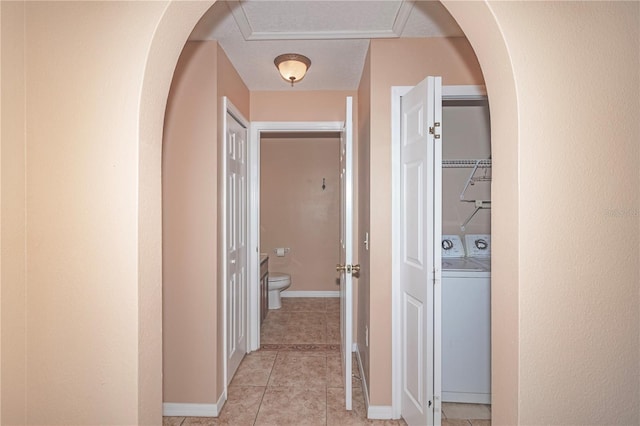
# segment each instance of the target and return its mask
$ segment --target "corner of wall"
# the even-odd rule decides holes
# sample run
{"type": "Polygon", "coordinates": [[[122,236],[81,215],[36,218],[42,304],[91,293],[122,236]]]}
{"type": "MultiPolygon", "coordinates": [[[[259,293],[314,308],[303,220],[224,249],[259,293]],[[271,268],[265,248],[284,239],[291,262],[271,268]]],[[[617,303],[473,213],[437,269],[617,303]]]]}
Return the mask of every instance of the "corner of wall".
{"type": "Polygon", "coordinates": [[[221,393],[221,358],[219,349],[222,345],[219,287],[219,270],[217,262],[210,262],[218,257],[218,143],[218,121],[209,119],[219,115],[217,72],[217,42],[187,42],[176,66],[168,102],[163,143],[163,206],[163,335],[164,403],[214,404],[221,393]]]}
{"type": "Polygon", "coordinates": [[[25,59],[25,1],[0,2],[0,91],[2,95],[0,105],[0,301],[0,424],[26,424],[26,233],[25,210],[26,199],[25,178],[26,165],[25,150],[26,144],[25,129],[26,125],[25,108],[26,104],[25,59]]]}

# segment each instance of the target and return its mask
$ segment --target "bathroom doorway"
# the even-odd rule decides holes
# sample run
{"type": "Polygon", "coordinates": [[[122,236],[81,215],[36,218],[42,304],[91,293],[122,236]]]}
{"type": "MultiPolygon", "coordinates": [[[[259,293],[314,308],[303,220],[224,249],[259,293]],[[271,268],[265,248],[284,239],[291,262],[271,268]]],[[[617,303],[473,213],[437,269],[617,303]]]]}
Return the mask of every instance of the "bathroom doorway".
{"type": "MultiPolygon", "coordinates": [[[[269,247],[279,267],[297,266],[295,258],[289,263],[284,258],[298,249],[278,239],[278,235],[291,235],[292,241],[302,241],[300,247],[303,252],[307,246],[307,258],[311,264],[319,262],[314,257],[321,250],[324,254],[318,274],[305,275],[309,281],[320,278],[315,284],[304,283],[297,289],[293,288],[288,295],[295,297],[340,297],[339,333],[335,332],[341,350],[342,370],[344,379],[345,407],[351,410],[351,398],[353,307],[352,272],[354,203],[353,190],[353,171],[352,98],[347,96],[345,122],[293,122],[287,123],[265,122],[252,124],[250,167],[251,173],[250,196],[251,203],[250,236],[253,257],[252,272],[257,275],[252,281],[251,313],[251,350],[260,348],[260,340],[259,265],[261,247],[261,233],[266,228],[272,227],[280,231],[265,235],[275,247],[269,247]],[[267,190],[272,203],[265,217],[273,216],[279,225],[263,226],[261,222],[262,211],[261,206],[265,206],[262,189],[267,190]],[[272,145],[266,148],[265,158],[275,166],[268,176],[264,176],[266,184],[261,184],[262,143],[268,144],[270,139],[272,145]],[[286,187],[299,196],[286,201],[281,197],[289,192],[286,187]],[[340,281],[335,281],[337,260],[346,267],[337,269],[340,273],[340,281]],[[295,170],[304,171],[302,179],[295,175],[295,170]],[[313,232],[317,234],[316,241],[308,235],[313,232]],[[317,201],[315,197],[323,197],[324,201],[317,201]],[[307,173],[311,168],[317,175],[307,173]],[[288,211],[283,219],[283,209],[288,211]]],[[[291,273],[291,281],[294,286],[295,274],[291,273]]],[[[305,277],[304,270],[300,276],[305,277]]]]}
{"type": "Polygon", "coordinates": [[[340,194],[338,165],[340,137],[339,132],[263,132],[260,137],[260,252],[269,257],[269,272],[280,272],[291,276],[291,286],[281,292],[281,297],[338,297],[339,293],[335,281],[335,264],[339,262],[338,245],[340,194]]]}
{"type": "MultiPolygon", "coordinates": [[[[339,289],[337,285],[321,290],[310,288],[306,282],[296,287],[295,282],[297,276],[307,276],[303,270],[302,262],[308,262],[309,254],[298,253],[298,247],[286,241],[289,222],[295,215],[296,227],[309,226],[308,219],[315,217],[311,198],[307,199],[304,206],[293,205],[286,215],[278,206],[286,203],[283,197],[295,188],[288,186],[294,178],[290,175],[296,168],[300,171],[300,164],[296,164],[297,157],[286,149],[309,141],[307,148],[317,145],[316,149],[322,149],[322,144],[330,144],[342,131],[344,122],[252,122],[249,146],[249,234],[250,254],[249,265],[249,347],[251,351],[260,349],[260,281],[259,270],[261,253],[268,254],[269,262],[276,261],[268,267],[273,272],[277,267],[292,271],[292,284],[284,296],[337,297],[339,289]],[[267,156],[274,166],[286,166],[268,173],[273,182],[268,182],[265,187],[272,196],[272,200],[265,202],[262,192],[263,183],[261,181],[262,169],[261,165],[263,139],[269,146],[267,156]],[[281,224],[269,225],[264,233],[268,247],[260,240],[264,230],[261,220],[262,215],[275,223],[278,216],[282,216],[281,224]],[[278,182],[287,182],[288,189],[284,191],[277,191],[278,182]],[[278,256],[277,248],[282,249],[282,256],[278,256]],[[307,213],[307,217],[299,216],[307,213]],[[266,209],[263,213],[263,205],[266,209]]],[[[318,175],[306,186],[304,182],[296,182],[302,194],[299,200],[315,195],[328,198],[332,190],[327,186],[329,182],[325,175],[325,190],[322,189],[322,176],[318,175]]],[[[295,239],[308,247],[301,251],[313,251],[313,239],[304,238],[304,233],[298,230],[295,239]]],[[[320,275],[326,279],[331,276],[330,283],[335,283],[335,262],[333,272],[323,270],[320,275]]],[[[335,173],[338,168],[336,147],[335,173]]],[[[330,221],[322,219],[327,226],[331,226],[330,221]]],[[[339,205],[336,205],[335,215],[339,213],[339,205]]],[[[334,254],[337,254],[337,243],[334,247],[334,254]]],[[[322,173],[322,169],[313,173],[322,173]]]]}

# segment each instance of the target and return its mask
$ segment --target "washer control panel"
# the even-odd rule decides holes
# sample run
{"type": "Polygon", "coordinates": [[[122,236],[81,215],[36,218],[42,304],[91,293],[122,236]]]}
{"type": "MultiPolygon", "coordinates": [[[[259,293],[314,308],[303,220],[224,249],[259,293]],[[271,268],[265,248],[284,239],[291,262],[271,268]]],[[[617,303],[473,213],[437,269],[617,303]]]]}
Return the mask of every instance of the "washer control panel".
{"type": "Polygon", "coordinates": [[[486,258],[491,256],[491,239],[489,234],[466,234],[465,237],[465,244],[468,257],[475,257],[486,258]]]}
{"type": "Polygon", "coordinates": [[[441,248],[442,248],[441,255],[442,258],[463,257],[465,256],[464,247],[460,236],[456,235],[442,235],[441,248]]]}

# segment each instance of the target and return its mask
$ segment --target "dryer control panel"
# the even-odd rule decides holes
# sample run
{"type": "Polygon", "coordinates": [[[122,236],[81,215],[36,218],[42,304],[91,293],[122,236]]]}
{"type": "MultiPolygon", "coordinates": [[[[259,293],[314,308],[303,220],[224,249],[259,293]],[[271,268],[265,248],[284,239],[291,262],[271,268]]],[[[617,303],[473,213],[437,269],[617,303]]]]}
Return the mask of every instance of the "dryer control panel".
{"type": "Polygon", "coordinates": [[[465,256],[464,246],[461,239],[459,235],[442,235],[441,249],[442,247],[441,256],[442,258],[463,257],[465,256]]]}
{"type": "Polygon", "coordinates": [[[489,234],[466,234],[465,237],[465,244],[467,252],[467,256],[470,257],[487,258],[491,256],[491,238],[489,234]]]}

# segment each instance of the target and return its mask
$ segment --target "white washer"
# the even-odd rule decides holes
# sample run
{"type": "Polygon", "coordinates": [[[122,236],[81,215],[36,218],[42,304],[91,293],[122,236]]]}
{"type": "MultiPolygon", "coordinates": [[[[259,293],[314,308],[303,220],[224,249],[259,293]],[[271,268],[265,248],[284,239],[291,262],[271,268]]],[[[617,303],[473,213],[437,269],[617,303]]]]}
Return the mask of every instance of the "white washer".
{"type": "Polygon", "coordinates": [[[476,258],[464,257],[465,252],[460,237],[456,235],[443,235],[442,242],[442,401],[447,402],[476,403],[491,404],[491,356],[490,323],[490,257],[476,258]]]}

